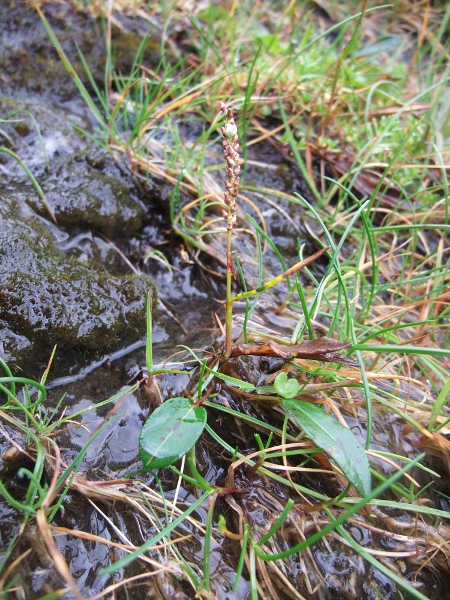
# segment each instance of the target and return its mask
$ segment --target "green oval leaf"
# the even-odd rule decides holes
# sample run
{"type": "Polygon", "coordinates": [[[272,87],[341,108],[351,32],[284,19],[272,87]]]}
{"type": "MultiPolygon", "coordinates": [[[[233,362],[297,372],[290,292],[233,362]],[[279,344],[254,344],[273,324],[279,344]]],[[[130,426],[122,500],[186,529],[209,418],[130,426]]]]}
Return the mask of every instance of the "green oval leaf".
{"type": "Polygon", "coordinates": [[[142,428],[139,441],[139,452],[144,468],[152,470],[173,464],[188,452],[199,438],[206,424],[206,410],[201,406],[195,406],[185,397],[176,397],[166,401],[152,413],[142,428]]]}
{"type": "Polygon", "coordinates": [[[292,399],[298,394],[300,390],[300,386],[295,378],[288,379],[287,374],[283,371],[278,374],[278,375],[274,381],[274,386],[276,393],[280,396],[284,398],[288,398],[292,399]]]}
{"type": "Polygon", "coordinates": [[[318,448],[322,449],[340,468],[349,481],[353,484],[361,496],[367,496],[371,491],[371,478],[370,469],[366,453],[353,433],[316,405],[291,399],[284,399],[283,405],[318,448]]]}

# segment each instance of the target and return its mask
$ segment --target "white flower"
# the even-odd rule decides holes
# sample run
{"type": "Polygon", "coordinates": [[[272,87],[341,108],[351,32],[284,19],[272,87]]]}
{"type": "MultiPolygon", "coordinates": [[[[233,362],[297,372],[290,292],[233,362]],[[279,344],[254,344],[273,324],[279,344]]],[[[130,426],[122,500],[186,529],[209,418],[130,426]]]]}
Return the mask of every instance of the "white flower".
{"type": "Polygon", "coordinates": [[[223,128],[224,134],[225,137],[231,140],[232,139],[237,135],[237,128],[235,124],[231,123],[227,123],[223,128]]]}

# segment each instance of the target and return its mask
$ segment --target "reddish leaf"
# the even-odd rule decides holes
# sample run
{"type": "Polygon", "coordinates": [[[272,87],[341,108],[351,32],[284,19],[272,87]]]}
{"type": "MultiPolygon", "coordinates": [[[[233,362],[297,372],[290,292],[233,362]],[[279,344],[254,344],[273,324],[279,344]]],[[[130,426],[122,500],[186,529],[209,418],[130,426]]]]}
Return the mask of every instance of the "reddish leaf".
{"type": "Polygon", "coordinates": [[[232,348],[231,357],[242,355],[264,356],[282,358],[285,360],[291,360],[295,358],[299,358],[315,360],[326,362],[333,362],[350,366],[358,366],[357,362],[340,354],[339,351],[348,348],[352,344],[324,337],[318,339],[306,341],[297,345],[282,345],[272,341],[263,344],[258,346],[254,345],[243,345],[232,348]]]}

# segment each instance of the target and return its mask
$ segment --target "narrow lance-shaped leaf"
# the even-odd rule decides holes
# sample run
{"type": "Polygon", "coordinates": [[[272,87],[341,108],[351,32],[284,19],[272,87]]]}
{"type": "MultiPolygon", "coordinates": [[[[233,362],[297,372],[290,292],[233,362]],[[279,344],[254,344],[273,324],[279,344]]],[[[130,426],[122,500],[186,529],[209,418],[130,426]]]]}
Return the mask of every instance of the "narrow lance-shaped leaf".
{"type": "Polygon", "coordinates": [[[353,484],[361,496],[369,494],[371,490],[371,478],[370,469],[366,453],[353,433],[316,405],[291,399],[284,399],[283,406],[291,414],[309,438],[333,460],[340,468],[349,481],[353,484]]]}
{"type": "Polygon", "coordinates": [[[144,468],[149,469],[159,468],[173,464],[188,452],[199,438],[206,424],[206,410],[200,406],[195,406],[185,397],[176,397],[166,401],[152,413],[142,428],[139,443],[139,452],[144,468]]]}

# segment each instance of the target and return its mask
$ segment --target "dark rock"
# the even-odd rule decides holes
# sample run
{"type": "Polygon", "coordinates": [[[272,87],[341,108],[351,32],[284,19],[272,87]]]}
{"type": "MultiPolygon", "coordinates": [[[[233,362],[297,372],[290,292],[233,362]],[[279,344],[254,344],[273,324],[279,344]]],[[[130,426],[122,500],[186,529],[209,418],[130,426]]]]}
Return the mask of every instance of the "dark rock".
{"type": "MultiPolygon", "coordinates": [[[[57,169],[53,167],[50,176],[41,182],[42,188],[59,224],[66,226],[81,226],[103,234],[112,239],[118,234],[122,239],[128,237],[142,226],[143,211],[140,205],[130,197],[130,193],[127,186],[116,178],[101,172],[95,171],[86,164],[78,167],[70,160],[65,160],[57,169]]],[[[27,201],[38,213],[45,215],[46,211],[33,190],[27,201]]]]}
{"type": "Polygon", "coordinates": [[[55,344],[61,349],[79,348],[86,349],[101,349],[143,334],[145,330],[145,296],[152,283],[141,277],[113,277],[90,264],[81,264],[73,257],[68,257],[59,250],[50,232],[26,206],[20,206],[0,196],[0,212],[2,225],[0,231],[0,328],[0,354],[7,362],[26,368],[24,361],[40,360],[45,362],[55,344]]]}
{"type": "MultiPolygon", "coordinates": [[[[3,136],[20,159],[31,171],[42,188],[60,226],[67,226],[102,234],[111,239],[117,236],[123,241],[142,227],[143,210],[135,195],[135,187],[128,172],[119,168],[108,153],[91,142],[82,139],[80,135],[67,121],[67,115],[61,110],[8,99],[0,99],[0,111],[10,120],[2,126],[3,136]]],[[[39,214],[48,218],[48,212],[29,181],[25,177],[22,167],[9,155],[0,153],[8,175],[0,177],[7,193],[13,192],[15,196],[21,189],[21,198],[39,214]]]]}

